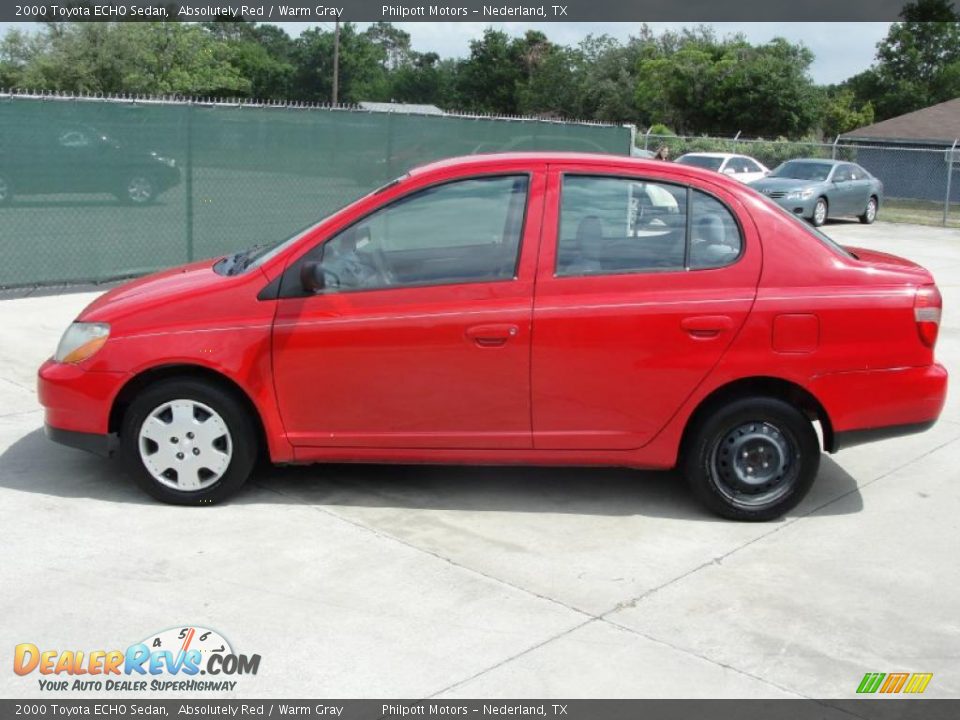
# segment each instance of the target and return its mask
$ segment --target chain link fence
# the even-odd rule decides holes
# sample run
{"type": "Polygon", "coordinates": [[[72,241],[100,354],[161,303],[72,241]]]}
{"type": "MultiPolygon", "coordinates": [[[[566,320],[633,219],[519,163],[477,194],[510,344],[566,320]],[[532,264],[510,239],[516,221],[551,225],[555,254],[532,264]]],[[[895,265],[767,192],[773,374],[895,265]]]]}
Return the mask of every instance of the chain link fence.
{"type": "Polygon", "coordinates": [[[71,282],[93,282],[134,275],[279,240],[417,165],[443,157],[509,150],[565,150],[629,154],[630,129],[604,124],[461,115],[419,115],[306,105],[196,102],[155,99],[62,97],[0,92],[0,288],[71,282]]]}
{"type": "Polygon", "coordinates": [[[637,135],[637,145],[652,152],[663,146],[669,149],[670,160],[691,152],[719,152],[743,154],[754,158],[771,170],[787,160],[798,158],[814,158],[843,160],[857,163],[883,182],[885,198],[879,216],[880,220],[960,227],[960,143],[953,146],[929,146],[923,147],[846,141],[831,143],[694,136],[654,135],[649,133],[637,135]]]}

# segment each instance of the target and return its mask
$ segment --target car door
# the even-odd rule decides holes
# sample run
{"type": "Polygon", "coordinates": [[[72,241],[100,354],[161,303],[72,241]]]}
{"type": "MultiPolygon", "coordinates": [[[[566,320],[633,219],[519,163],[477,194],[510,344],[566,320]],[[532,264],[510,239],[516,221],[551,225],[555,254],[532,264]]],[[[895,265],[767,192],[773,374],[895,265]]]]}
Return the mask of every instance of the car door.
{"type": "Polygon", "coordinates": [[[850,212],[857,215],[863,214],[866,208],[866,205],[872,190],[872,184],[871,177],[868,172],[858,165],[854,164],[850,164],[851,205],[850,212]]]}
{"type": "Polygon", "coordinates": [[[850,213],[853,209],[856,192],[852,179],[849,165],[841,164],[834,169],[828,199],[830,206],[829,211],[832,216],[850,213]]]}
{"type": "Polygon", "coordinates": [[[276,315],[273,336],[274,381],[281,415],[290,443],[300,447],[441,448],[531,448],[529,365],[533,284],[545,179],[543,172],[524,169],[497,175],[456,179],[416,190],[393,199],[310,250],[284,272],[281,297],[276,315]],[[317,262],[327,287],[313,295],[299,292],[298,278],[307,262],[317,262]]]}
{"type": "Polygon", "coordinates": [[[534,306],[534,332],[532,354],[532,392],[534,447],[557,449],[634,449],[649,442],[712,369],[744,323],[754,300],[760,271],[760,250],[756,230],[740,203],[728,191],[698,179],[691,185],[679,183],[663,170],[612,174],[600,167],[556,165],[550,169],[534,306]],[[673,210],[648,219],[636,210],[638,196],[671,196],[673,210]]]}

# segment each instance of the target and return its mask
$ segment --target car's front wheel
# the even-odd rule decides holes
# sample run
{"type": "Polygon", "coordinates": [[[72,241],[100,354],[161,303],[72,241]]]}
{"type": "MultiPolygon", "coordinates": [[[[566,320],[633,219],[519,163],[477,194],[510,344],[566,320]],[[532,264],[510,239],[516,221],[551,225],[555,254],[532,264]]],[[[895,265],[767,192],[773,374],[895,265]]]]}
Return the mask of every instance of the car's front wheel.
{"type": "Polygon", "coordinates": [[[216,385],[191,378],[164,381],[148,387],[133,400],[124,416],[120,436],[121,450],[139,486],[157,499],[174,504],[195,505],[216,503],[237,491],[251,475],[258,453],[258,436],[247,409],[235,395],[216,385]]]}
{"type": "Polygon", "coordinates": [[[863,214],[859,216],[860,222],[864,224],[871,224],[876,220],[878,207],[878,202],[876,197],[871,196],[868,201],[863,214]]]}
{"type": "Polygon", "coordinates": [[[779,399],[755,397],[742,399],[720,407],[700,420],[694,427],[684,449],[683,467],[685,476],[697,497],[716,514],[736,520],[763,521],[777,518],[792,508],[807,494],[818,472],[820,459],[819,441],[811,422],[798,409],[779,399]]]}
{"type": "Polygon", "coordinates": [[[135,174],[128,177],[124,182],[118,192],[118,195],[122,202],[132,205],[146,205],[153,202],[156,198],[157,194],[156,183],[150,176],[142,174],[135,174]]]}
{"type": "Polygon", "coordinates": [[[826,199],[821,197],[816,202],[812,215],[811,222],[816,227],[822,226],[825,222],[828,216],[828,204],[826,199]]]}

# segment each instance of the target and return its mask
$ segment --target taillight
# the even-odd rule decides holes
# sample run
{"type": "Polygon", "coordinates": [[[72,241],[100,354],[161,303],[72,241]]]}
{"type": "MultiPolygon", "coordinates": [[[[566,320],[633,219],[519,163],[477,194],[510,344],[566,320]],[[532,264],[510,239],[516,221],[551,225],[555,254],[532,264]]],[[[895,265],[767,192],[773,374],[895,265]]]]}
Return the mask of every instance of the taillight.
{"type": "Polygon", "coordinates": [[[914,313],[918,331],[921,340],[928,347],[933,348],[937,340],[942,308],[942,298],[936,286],[929,283],[918,288],[915,296],[914,313]]]}

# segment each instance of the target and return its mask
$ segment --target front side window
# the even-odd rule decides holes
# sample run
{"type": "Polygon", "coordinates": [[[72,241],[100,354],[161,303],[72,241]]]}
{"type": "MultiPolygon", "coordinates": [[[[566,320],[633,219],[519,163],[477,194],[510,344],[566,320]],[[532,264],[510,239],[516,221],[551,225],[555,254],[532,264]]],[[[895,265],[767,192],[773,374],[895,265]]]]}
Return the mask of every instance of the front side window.
{"type": "Polygon", "coordinates": [[[838,166],[834,172],[832,180],[835,182],[844,182],[852,179],[852,175],[850,171],[850,166],[838,166]]]}
{"type": "Polygon", "coordinates": [[[577,276],[716,268],[733,262],[740,254],[742,239],[738,225],[729,210],[715,198],[699,191],[676,185],[633,179],[570,175],[563,178],[556,274],[560,276],[577,276]]]}
{"type": "Polygon", "coordinates": [[[408,286],[503,280],[514,278],[520,244],[528,186],[528,176],[476,178],[449,183],[417,192],[376,211],[312,251],[307,259],[320,260],[327,291],[373,289],[408,286]]]}

